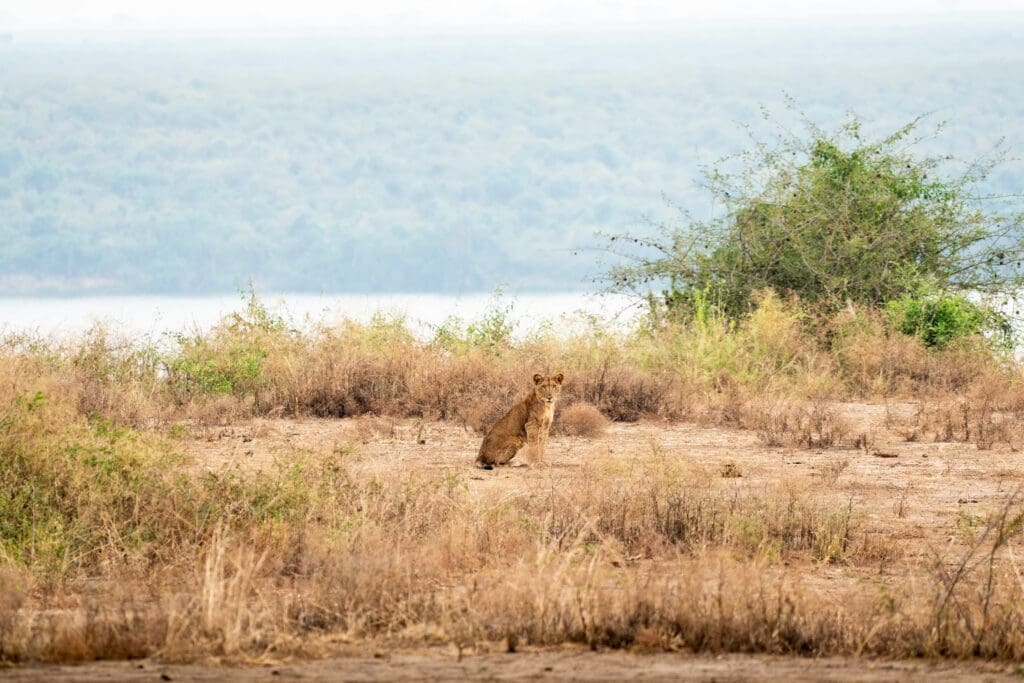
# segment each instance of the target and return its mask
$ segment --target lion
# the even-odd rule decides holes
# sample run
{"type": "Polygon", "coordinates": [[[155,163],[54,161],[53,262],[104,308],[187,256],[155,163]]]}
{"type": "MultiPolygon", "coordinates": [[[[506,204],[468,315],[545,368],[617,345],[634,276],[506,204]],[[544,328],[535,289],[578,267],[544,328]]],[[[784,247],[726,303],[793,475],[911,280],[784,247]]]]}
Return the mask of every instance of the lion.
{"type": "Polygon", "coordinates": [[[495,467],[508,464],[521,448],[526,445],[526,458],[529,465],[543,463],[546,443],[554,415],[554,406],[562,387],[564,376],[560,373],[547,378],[540,373],[533,375],[534,387],[529,394],[517,403],[489,429],[481,445],[476,461],[478,467],[489,470],[495,467]]]}

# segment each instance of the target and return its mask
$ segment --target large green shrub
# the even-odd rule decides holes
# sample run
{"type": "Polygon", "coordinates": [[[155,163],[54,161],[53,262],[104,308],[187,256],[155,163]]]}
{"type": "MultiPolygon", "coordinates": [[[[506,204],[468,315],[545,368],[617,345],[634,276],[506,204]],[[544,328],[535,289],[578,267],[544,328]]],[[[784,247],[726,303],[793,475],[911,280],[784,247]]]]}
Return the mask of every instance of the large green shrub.
{"type": "MultiPolygon", "coordinates": [[[[707,173],[708,186],[724,213],[713,220],[663,228],[661,235],[650,239],[628,236],[612,237],[615,248],[630,258],[609,273],[614,289],[644,289],[652,283],[667,285],[654,304],[672,313],[692,316],[708,302],[732,318],[750,310],[753,292],[769,288],[833,312],[852,302],[877,307],[915,293],[925,281],[946,292],[1011,292],[1021,284],[1021,215],[1001,216],[979,203],[977,187],[995,164],[978,163],[955,175],[954,160],[914,154],[916,121],[880,140],[866,140],[856,118],[831,135],[811,125],[807,137],[781,136],[777,145],[760,145],[739,159],[740,171],[730,173],[724,165],[707,173]]],[[[966,311],[964,301],[954,305],[966,311]]]]}

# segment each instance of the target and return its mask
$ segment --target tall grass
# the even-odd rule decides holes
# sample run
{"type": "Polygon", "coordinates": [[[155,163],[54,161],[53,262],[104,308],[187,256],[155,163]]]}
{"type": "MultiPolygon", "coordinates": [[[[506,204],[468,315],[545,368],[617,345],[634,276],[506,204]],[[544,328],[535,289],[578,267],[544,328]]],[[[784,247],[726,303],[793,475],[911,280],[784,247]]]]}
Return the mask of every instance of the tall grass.
{"type": "Polygon", "coordinates": [[[173,337],[170,344],[139,343],[98,327],[76,340],[59,342],[9,336],[0,341],[0,383],[32,374],[45,392],[75,395],[79,413],[99,415],[121,425],[148,427],[186,418],[215,423],[255,415],[305,415],[340,417],[372,414],[462,421],[477,428],[487,425],[524,387],[534,372],[561,371],[567,375],[563,404],[590,403],[612,420],[635,420],[645,417],[717,420],[723,406],[764,399],[822,399],[942,396],[966,392],[980,381],[1011,387],[1018,383],[1019,369],[1010,357],[973,338],[940,349],[927,349],[920,341],[897,332],[881,315],[852,308],[830,317],[810,316],[798,303],[764,291],[750,314],[737,323],[709,312],[686,325],[640,322],[632,331],[616,331],[597,322],[563,329],[550,325],[519,339],[512,336],[508,308],[499,303],[481,322],[448,321],[428,340],[417,339],[403,319],[378,315],[366,323],[350,321],[299,330],[251,297],[242,311],[229,316],[210,331],[173,337]]]}

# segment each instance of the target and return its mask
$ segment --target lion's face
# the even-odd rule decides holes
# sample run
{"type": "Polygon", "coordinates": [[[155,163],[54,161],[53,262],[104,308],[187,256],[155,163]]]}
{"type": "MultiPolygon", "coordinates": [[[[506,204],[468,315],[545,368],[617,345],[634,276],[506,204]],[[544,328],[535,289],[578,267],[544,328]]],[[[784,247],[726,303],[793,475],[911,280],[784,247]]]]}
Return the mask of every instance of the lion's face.
{"type": "Polygon", "coordinates": [[[537,398],[546,404],[551,405],[555,402],[562,388],[563,374],[559,373],[550,377],[546,377],[538,373],[534,375],[535,389],[535,394],[537,398]]]}

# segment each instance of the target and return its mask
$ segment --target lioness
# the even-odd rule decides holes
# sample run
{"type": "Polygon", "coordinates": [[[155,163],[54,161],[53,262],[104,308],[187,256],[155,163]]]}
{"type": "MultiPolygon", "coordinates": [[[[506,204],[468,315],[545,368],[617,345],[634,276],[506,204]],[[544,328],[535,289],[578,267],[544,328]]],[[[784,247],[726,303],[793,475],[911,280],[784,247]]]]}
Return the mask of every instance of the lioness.
{"type": "Polygon", "coordinates": [[[554,414],[554,405],[562,387],[563,377],[561,373],[547,378],[539,373],[534,375],[534,388],[528,395],[517,403],[490,428],[483,441],[476,460],[477,467],[490,470],[495,466],[507,464],[526,443],[526,459],[531,465],[543,461],[545,447],[554,414]]]}

